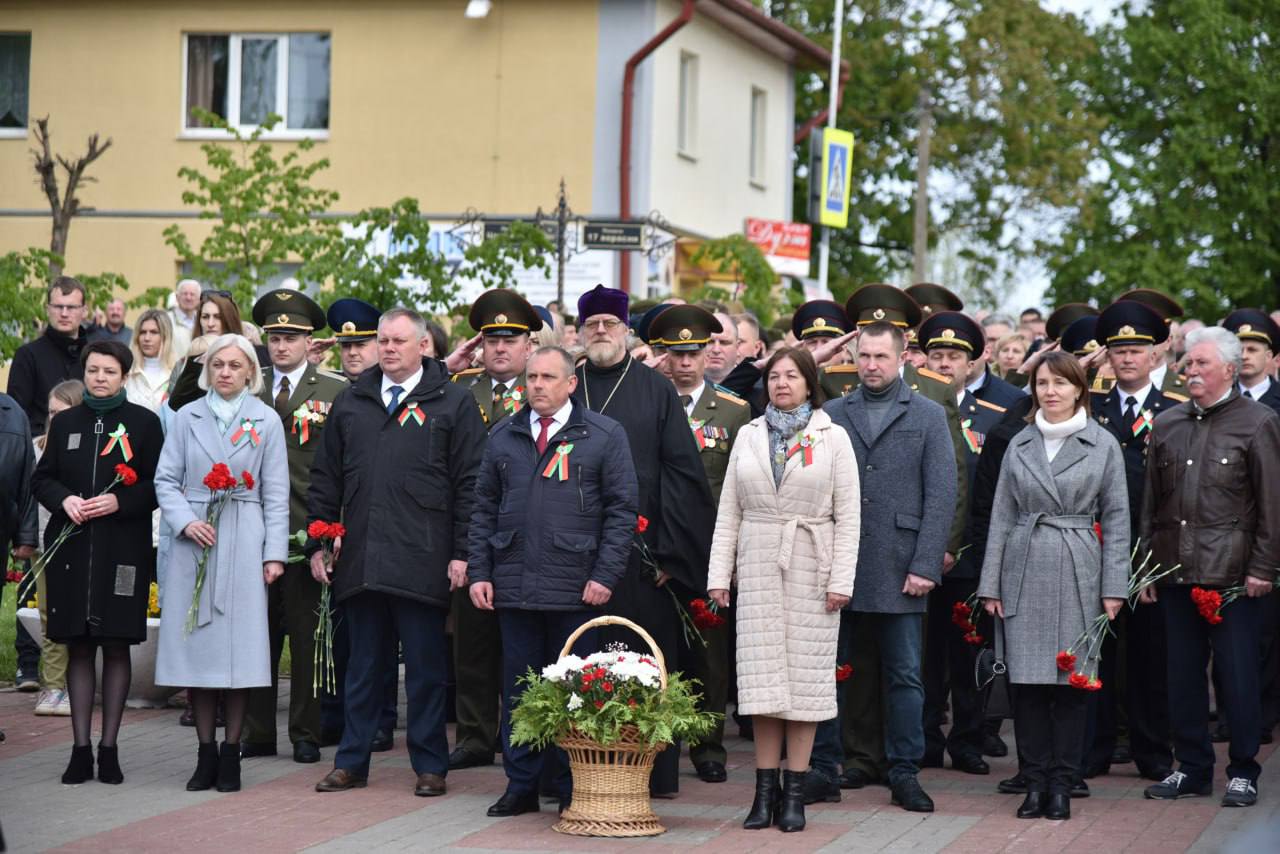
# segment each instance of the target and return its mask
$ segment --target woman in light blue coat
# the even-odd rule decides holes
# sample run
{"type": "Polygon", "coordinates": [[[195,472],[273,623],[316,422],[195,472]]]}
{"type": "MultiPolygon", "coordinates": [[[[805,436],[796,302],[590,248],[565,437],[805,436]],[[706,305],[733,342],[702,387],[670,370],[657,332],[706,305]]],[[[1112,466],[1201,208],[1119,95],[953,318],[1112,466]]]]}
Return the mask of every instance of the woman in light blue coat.
{"type": "Polygon", "coordinates": [[[156,476],[156,494],[165,520],[175,534],[170,553],[156,670],[156,684],[190,687],[199,745],[197,770],[186,786],[190,790],[234,791],[240,789],[239,744],[249,688],[270,685],[267,586],[282,574],[287,556],[289,487],[285,440],[280,416],[256,397],[263,381],[253,346],[239,334],[220,336],[209,348],[199,382],[207,395],[182,407],[174,420],[164,446],[156,476]],[[206,521],[210,501],[215,498],[203,481],[219,462],[241,483],[230,492],[215,526],[206,521]],[[219,753],[215,741],[217,691],[225,691],[225,739],[219,753]],[[199,562],[207,547],[208,555],[199,599],[193,602],[199,562]]]}

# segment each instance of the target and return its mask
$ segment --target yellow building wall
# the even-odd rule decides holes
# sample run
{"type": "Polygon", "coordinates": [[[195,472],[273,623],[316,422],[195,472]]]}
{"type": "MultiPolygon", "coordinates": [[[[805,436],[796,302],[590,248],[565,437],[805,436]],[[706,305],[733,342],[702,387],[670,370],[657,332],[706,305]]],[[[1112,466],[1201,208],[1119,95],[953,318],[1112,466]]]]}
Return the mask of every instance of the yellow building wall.
{"type": "MultiPolygon", "coordinates": [[[[203,166],[202,140],[182,139],[184,32],[331,32],[330,131],[309,156],[330,158],[332,165],[316,181],[341,193],[334,210],[350,212],[414,195],[425,212],[523,213],[553,206],[561,176],[577,198],[590,198],[596,69],[597,3],[586,0],[502,0],[484,20],[466,20],[463,0],[266,0],[204,3],[26,1],[0,0],[0,31],[31,31],[30,117],[49,116],[54,150],[70,157],[83,152],[90,132],[113,138],[112,148],[90,168],[97,181],[80,192],[82,204],[105,210],[181,210],[186,182],[176,177],[180,166],[203,166]]],[[[136,290],[173,283],[177,260],[160,235],[169,219],[78,218],[72,225],[68,245],[68,272],[123,272],[136,290]]],[[[34,135],[22,139],[0,139],[0,209],[48,209],[30,164],[34,135]]],[[[49,244],[49,218],[0,217],[0,252],[49,244]]],[[[193,221],[182,224],[198,240],[204,229],[193,221]]]]}

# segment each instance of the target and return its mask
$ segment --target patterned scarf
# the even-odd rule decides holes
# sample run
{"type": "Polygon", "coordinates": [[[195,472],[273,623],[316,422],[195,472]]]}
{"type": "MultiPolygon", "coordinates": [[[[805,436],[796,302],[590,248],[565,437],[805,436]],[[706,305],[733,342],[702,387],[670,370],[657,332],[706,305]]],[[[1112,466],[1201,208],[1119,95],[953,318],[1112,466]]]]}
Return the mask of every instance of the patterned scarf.
{"type": "Polygon", "coordinates": [[[772,471],[776,488],[780,484],[785,467],[787,444],[794,436],[805,428],[809,422],[813,411],[811,404],[807,402],[790,411],[783,411],[776,408],[771,403],[766,407],[765,418],[769,434],[770,458],[772,471]]]}

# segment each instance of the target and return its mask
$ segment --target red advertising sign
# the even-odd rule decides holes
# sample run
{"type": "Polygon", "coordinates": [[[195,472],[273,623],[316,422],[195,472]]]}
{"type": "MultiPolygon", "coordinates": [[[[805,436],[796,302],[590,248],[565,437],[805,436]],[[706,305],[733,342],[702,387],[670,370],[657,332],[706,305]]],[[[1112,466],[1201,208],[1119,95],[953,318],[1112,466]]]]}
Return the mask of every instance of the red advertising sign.
{"type": "Polygon", "coordinates": [[[761,248],[776,273],[797,276],[808,276],[812,230],[809,224],[753,218],[747,218],[745,228],[747,238],[761,248]]]}

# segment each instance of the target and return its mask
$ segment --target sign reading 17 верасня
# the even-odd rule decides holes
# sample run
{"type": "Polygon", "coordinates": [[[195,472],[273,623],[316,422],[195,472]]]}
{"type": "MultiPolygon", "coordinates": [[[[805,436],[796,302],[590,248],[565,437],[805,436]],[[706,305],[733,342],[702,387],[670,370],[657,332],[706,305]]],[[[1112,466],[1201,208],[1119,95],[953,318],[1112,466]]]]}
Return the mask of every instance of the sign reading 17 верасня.
{"type": "Polygon", "coordinates": [[[854,146],[853,133],[833,128],[823,128],[822,169],[823,187],[820,214],[821,225],[839,228],[847,228],[848,220],[851,179],[850,169],[854,146]]]}

